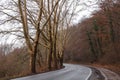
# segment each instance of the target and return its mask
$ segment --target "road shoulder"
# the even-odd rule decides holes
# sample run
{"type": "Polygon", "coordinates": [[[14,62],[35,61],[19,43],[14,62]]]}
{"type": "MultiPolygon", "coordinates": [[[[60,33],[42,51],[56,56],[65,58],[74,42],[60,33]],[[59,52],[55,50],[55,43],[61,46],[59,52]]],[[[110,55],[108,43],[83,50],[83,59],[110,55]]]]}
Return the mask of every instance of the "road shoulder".
{"type": "Polygon", "coordinates": [[[98,69],[91,67],[90,67],[92,71],[92,73],[88,80],[105,80],[105,78],[98,69]]]}
{"type": "Polygon", "coordinates": [[[103,68],[98,68],[98,69],[102,74],[103,76],[104,74],[105,80],[120,80],[120,76],[114,72],[113,72],[110,70],[103,68]]]}

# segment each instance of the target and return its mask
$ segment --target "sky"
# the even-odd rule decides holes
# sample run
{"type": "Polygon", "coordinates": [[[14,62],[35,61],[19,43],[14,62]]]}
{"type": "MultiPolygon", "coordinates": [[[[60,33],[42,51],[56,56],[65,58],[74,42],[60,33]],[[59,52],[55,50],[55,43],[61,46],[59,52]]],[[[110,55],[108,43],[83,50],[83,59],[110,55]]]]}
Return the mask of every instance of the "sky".
{"type": "Polygon", "coordinates": [[[78,15],[75,17],[75,21],[74,22],[76,24],[78,23],[81,22],[81,20],[87,18],[91,17],[92,13],[96,11],[99,10],[98,2],[99,2],[99,0],[80,0],[80,3],[81,5],[78,7],[77,10],[80,10],[80,12],[78,13],[78,15]],[[80,9],[81,9],[81,10],[80,9]]]}
{"type": "MultiPolygon", "coordinates": [[[[76,13],[78,14],[74,17],[73,24],[75,24],[79,23],[82,19],[89,18],[93,12],[99,9],[99,5],[98,7],[97,3],[99,1],[95,0],[79,0],[80,2],[79,8],[78,6],[76,9],[76,11],[79,11],[79,13],[76,13]]],[[[0,41],[0,45],[2,43],[6,43],[7,40],[7,44],[8,43],[14,42],[15,38],[15,36],[8,36],[8,40],[2,39],[0,41]]],[[[0,0],[0,5],[6,3],[7,3],[11,0],[0,0]]],[[[5,26],[1,26],[0,24],[0,29],[4,27],[5,26]]],[[[17,42],[16,45],[18,45],[17,42]]],[[[0,35],[0,37],[1,37],[1,36],[0,35]]],[[[19,43],[20,43],[20,42],[19,41],[19,43]]]]}

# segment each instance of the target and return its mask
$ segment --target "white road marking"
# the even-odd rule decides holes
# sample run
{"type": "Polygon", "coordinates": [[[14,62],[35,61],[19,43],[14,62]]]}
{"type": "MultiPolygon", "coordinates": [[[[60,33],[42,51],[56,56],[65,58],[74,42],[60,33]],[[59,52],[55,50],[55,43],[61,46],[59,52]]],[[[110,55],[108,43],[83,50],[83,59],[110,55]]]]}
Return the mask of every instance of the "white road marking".
{"type": "Polygon", "coordinates": [[[90,73],[89,74],[87,78],[84,80],[88,80],[89,78],[92,74],[92,70],[89,68],[90,73]]]}

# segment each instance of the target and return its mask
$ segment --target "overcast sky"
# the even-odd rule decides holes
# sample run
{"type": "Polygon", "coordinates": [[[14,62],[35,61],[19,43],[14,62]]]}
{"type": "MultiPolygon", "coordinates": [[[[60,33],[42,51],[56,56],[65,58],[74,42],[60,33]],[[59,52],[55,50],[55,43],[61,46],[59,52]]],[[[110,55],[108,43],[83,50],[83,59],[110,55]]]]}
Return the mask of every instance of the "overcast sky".
{"type": "Polygon", "coordinates": [[[82,19],[89,18],[93,12],[94,12],[98,10],[99,10],[98,1],[100,0],[79,0],[81,1],[80,4],[81,4],[78,8],[77,10],[80,10],[81,8],[81,10],[75,18],[74,23],[79,23],[82,19]]]}

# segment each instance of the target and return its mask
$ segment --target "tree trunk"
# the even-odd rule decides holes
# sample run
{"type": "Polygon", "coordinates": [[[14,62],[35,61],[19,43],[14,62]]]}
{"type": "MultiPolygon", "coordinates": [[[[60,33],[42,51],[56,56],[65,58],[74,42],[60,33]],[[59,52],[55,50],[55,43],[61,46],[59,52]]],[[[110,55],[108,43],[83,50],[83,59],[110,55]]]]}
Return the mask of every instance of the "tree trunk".
{"type": "Polygon", "coordinates": [[[31,73],[36,73],[36,53],[34,54],[30,54],[30,69],[31,73]]]}
{"type": "Polygon", "coordinates": [[[48,56],[48,69],[51,70],[52,70],[52,51],[50,49],[50,52],[48,56]]]}
{"type": "Polygon", "coordinates": [[[56,48],[56,41],[55,39],[54,46],[53,56],[54,58],[54,68],[57,69],[58,69],[57,61],[56,48]]]}
{"type": "Polygon", "coordinates": [[[64,67],[63,66],[63,53],[62,56],[60,58],[60,68],[64,67]]]}
{"type": "Polygon", "coordinates": [[[90,37],[90,32],[87,31],[88,43],[89,41],[90,48],[93,58],[92,62],[91,60],[92,63],[96,61],[97,61],[97,57],[96,52],[94,48],[94,47],[91,36],[90,37]]]}

